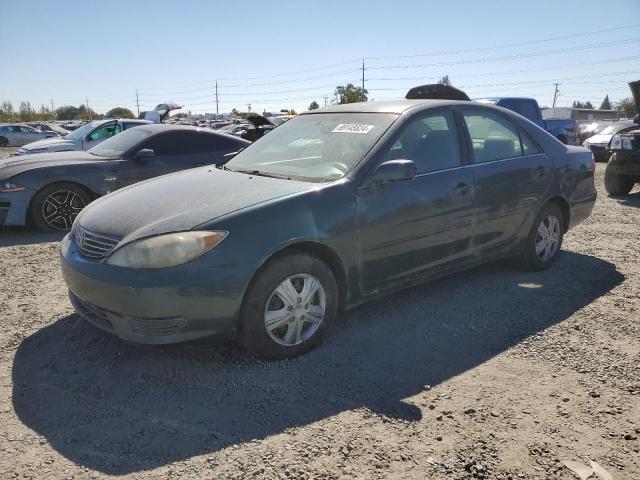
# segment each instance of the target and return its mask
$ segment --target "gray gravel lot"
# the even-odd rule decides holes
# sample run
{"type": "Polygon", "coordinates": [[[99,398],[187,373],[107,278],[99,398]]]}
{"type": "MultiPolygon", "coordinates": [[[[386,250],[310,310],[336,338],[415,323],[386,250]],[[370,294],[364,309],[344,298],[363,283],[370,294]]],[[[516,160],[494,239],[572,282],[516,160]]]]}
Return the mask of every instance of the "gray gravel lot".
{"type": "Polygon", "coordinates": [[[275,363],[257,361],[225,337],[162,348],[131,345],[99,331],[73,314],[58,267],[58,235],[44,235],[28,229],[0,229],[0,309],[3,327],[0,333],[0,478],[94,478],[116,476],[131,478],[447,479],[454,478],[574,478],[561,460],[597,461],[620,479],[640,479],[640,190],[623,199],[606,198],[602,186],[603,165],[598,165],[597,182],[600,195],[591,219],[566,235],[563,254],[549,271],[534,274],[521,272],[506,262],[495,263],[389,296],[345,314],[324,346],[303,357],[275,363]]]}

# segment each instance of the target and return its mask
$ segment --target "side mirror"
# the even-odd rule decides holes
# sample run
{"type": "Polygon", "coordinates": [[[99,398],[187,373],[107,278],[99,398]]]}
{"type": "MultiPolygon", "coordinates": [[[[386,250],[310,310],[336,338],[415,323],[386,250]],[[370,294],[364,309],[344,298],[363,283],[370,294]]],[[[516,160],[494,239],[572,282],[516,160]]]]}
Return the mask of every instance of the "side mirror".
{"type": "Polygon", "coordinates": [[[400,181],[405,181],[414,179],[417,174],[417,169],[416,165],[413,161],[401,159],[399,160],[389,160],[379,165],[365,183],[365,186],[369,186],[375,184],[381,184],[400,181]]]}
{"type": "Polygon", "coordinates": [[[633,119],[634,123],[636,124],[640,124],[640,114],[636,114],[633,119]]]}
{"type": "Polygon", "coordinates": [[[150,158],[155,156],[154,150],[145,148],[144,148],[140,150],[132,157],[136,160],[143,160],[146,158],[150,158]]]}

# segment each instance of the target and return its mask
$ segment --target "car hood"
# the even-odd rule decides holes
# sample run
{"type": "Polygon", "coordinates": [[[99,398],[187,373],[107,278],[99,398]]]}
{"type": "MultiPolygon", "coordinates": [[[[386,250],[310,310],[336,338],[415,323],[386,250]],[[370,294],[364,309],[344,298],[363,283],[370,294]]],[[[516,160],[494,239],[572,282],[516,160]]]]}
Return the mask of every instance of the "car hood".
{"type": "Polygon", "coordinates": [[[204,223],[234,212],[279,198],[318,188],[319,184],[243,174],[209,167],[201,167],[148,180],[115,192],[95,201],[81,212],[77,221],[82,227],[94,232],[118,238],[124,243],[140,238],[171,232],[190,230],[204,223]]]}
{"type": "Polygon", "coordinates": [[[55,137],[32,142],[20,148],[27,151],[39,149],[46,148],[53,151],[68,150],[74,150],[78,149],[78,145],[72,141],[63,138],[55,137]]]}
{"type": "Polygon", "coordinates": [[[585,140],[585,143],[589,145],[594,144],[608,144],[613,136],[610,134],[597,134],[592,136],[585,140]]]}
{"type": "Polygon", "coordinates": [[[93,162],[106,159],[103,157],[98,157],[82,151],[68,151],[64,152],[49,152],[34,154],[27,154],[0,160],[0,179],[4,180],[29,170],[57,166],[93,162]]]}

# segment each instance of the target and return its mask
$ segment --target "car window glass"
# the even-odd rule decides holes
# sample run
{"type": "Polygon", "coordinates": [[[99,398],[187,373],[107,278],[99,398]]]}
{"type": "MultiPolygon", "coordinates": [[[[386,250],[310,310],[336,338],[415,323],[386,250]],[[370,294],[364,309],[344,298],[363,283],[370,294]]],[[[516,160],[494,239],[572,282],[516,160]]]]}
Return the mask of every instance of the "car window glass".
{"type": "Polygon", "coordinates": [[[99,128],[90,134],[90,140],[103,140],[109,138],[118,133],[120,133],[121,129],[120,125],[115,123],[110,123],[99,128]]]}
{"type": "Polygon", "coordinates": [[[465,122],[471,138],[473,146],[474,159],[476,163],[481,163],[522,156],[522,152],[518,133],[514,126],[500,115],[489,111],[475,110],[467,110],[463,112],[465,122]]]}
{"type": "Polygon", "coordinates": [[[156,156],[165,155],[177,155],[185,153],[184,148],[185,144],[181,140],[179,132],[169,132],[154,136],[145,142],[143,148],[152,149],[156,156]]]}
{"type": "Polygon", "coordinates": [[[520,131],[520,136],[522,144],[523,154],[525,156],[538,154],[542,152],[540,148],[522,131],[520,131]]]}
{"type": "Polygon", "coordinates": [[[395,159],[405,159],[415,161],[418,174],[431,172],[460,166],[460,156],[457,132],[453,115],[451,111],[443,111],[411,120],[402,130],[396,142],[383,157],[383,161],[395,159]]]}
{"type": "Polygon", "coordinates": [[[139,123],[124,122],[123,125],[124,130],[125,130],[136,127],[142,125],[139,123]]]}
{"type": "Polygon", "coordinates": [[[527,101],[515,101],[513,110],[526,118],[530,120],[534,120],[538,117],[537,110],[533,102],[527,101]]]}

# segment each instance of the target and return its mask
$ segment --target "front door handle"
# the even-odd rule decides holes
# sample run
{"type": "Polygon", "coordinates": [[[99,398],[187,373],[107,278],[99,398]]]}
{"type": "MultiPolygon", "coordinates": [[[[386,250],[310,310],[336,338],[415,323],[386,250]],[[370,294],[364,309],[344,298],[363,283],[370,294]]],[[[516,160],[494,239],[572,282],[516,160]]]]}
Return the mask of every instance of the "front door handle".
{"type": "Polygon", "coordinates": [[[459,182],[453,190],[453,193],[463,195],[467,194],[470,190],[472,186],[464,182],[459,182]]]}

